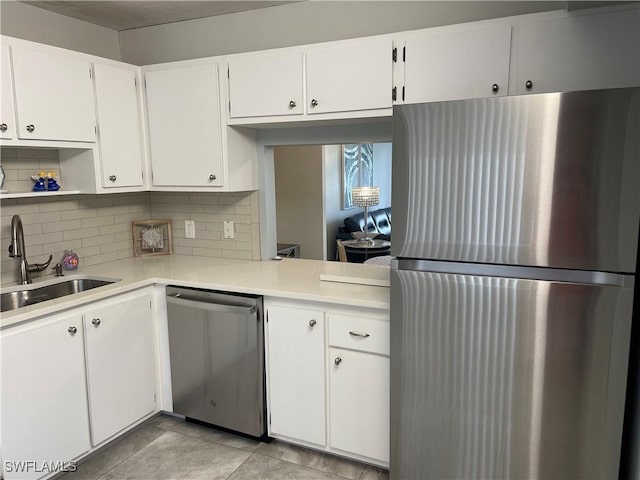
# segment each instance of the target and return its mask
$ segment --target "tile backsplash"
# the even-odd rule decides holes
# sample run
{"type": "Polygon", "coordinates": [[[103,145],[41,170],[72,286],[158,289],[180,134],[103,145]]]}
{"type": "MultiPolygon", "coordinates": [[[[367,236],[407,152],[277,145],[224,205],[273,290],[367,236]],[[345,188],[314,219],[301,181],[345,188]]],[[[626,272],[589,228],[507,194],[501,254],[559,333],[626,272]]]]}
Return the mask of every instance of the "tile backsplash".
{"type": "Polygon", "coordinates": [[[2,254],[0,266],[2,284],[17,281],[18,260],[8,256],[8,247],[10,243],[10,228],[12,216],[19,213],[23,223],[27,258],[30,263],[43,263],[51,253],[53,260],[50,269],[61,259],[65,250],[72,249],[80,256],[80,265],[93,265],[133,256],[132,230],[131,221],[151,218],[151,207],[148,192],[134,194],[96,195],[75,195],[67,197],[60,197],[13,199],[2,200],[1,207],[0,234],[0,246],[2,254]]]}
{"type": "MultiPolygon", "coordinates": [[[[172,220],[173,248],[175,254],[254,260],[260,260],[258,197],[257,192],[224,193],[194,193],[143,192],[97,195],[73,195],[57,197],[3,199],[0,203],[0,270],[2,284],[16,282],[18,261],[8,256],[11,218],[17,213],[22,217],[28,261],[32,263],[42,263],[53,254],[52,266],[46,273],[52,273],[53,265],[61,260],[65,250],[72,249],[80,256],[80,267],[133,257],[132,222],[137,220],[168,219],[172,220]],[[235,239],[223,239],[223,220],[232,220],[235,224],[235,239]],[[185,239],[184,220],[194,220],[196,239],[185,239]]],[[[56,170],[58,163],[57,150],[17,149],[1,148],[1,159],[9,182],[23,182],[4,185],[12,191],[28,191],[33,182],[28,178],[39,170],[56,170]]],[[[64,187],[64,178],[59,181],[64,187]]]]}
{"type": "Polygon", "coordinates": [[[0,153],[0,157],[3,168],[5,170],[6,180],[3,189],[12,192],[27,192],[31,190],[34,183],[31,179],[31,175],[36,175],[39,171],[43,170],[47,172],[54,171],[60,184],[64,185],[63,179],[60,178],[59,158],[57,150],[47,149],[22,149],[2,147],[0,153]]]}
{"type": "Polygon", "coordinates": [[[201,256],[254,260],[260,260],[258,192],[222,193],[178,193],[152,192],[151,197],[151,214],[154,219],[171,219],[174,239],[174,253],[201,256]],[[235,239],[223,239],[223,220],[232,220],[235,225],[235,239]],[[195,224],[196,238],[192,239],[185,238],[184,220],[193,220],[195,224]]]}

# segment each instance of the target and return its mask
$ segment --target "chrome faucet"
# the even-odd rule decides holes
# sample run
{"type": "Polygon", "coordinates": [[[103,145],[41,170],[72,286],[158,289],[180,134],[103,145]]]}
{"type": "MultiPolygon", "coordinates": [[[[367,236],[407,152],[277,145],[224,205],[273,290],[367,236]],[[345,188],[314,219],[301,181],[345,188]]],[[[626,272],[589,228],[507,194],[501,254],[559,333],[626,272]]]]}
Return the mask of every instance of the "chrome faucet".
{"type": "Polygon", "coordinates": [[[11,243],[9,246],[9,256],[13,258],[20,258],[19,271],[19,278],[18,280],[21,285],[32,283],[31,272],[40,272],[46,269],[52,261],[52,255],[50,255],[48,261],[43,264],[29,264],[26,258],[23,227],[21,219],[19,215],[13,215],[11,223],[11,243]]]}

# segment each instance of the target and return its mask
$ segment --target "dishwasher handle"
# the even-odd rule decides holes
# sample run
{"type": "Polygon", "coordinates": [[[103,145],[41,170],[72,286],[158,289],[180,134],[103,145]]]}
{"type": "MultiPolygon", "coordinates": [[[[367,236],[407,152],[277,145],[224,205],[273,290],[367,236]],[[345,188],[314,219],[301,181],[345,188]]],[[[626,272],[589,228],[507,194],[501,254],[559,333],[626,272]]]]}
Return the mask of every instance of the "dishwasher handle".
{"type": "Polygon", "coordinates": [[[181,298],[175,295],[170,295],[166,297],[167,303],[190,307],[204,310],[245,315],[254,315],[256,312],[256,306],[247,306],[229,305],[217,303],[211,303],[203,301],[181,298]]]}

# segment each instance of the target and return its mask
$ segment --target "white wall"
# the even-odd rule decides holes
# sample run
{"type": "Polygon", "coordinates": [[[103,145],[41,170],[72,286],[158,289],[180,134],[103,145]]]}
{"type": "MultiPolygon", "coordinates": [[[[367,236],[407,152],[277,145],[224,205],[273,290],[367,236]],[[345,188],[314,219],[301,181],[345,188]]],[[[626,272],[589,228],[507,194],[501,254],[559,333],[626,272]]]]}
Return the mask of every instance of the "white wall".
{"type": "Polygon", "coordinates": [[[120,51],[118,33],[114,30],[51,12],[12,0],[0,0],[0,34],[59,47],[113,59],[120,60],[120,51]]]}
{"type": "Polygon", "coordinates": [[[373,178],[374,186],[380,187],[380,196],[379,205],[371,208],[373,210],[381,208],[386,208],[391,206],[391,187],[392,165],[392,144],[390,143],[374,143],[373,154],[374,173],[373,178]]]}
{"type": "Polygon", "coordinates": [[[301,257],[307,259],[323,260],[325,256],[325,244],[323,203],[322,146],[289,146],[274,148],[275,189],[277,226],[277,243],[283,243],[300,244],[301,257]]]}
{"type": "Polygon", "coordinates": [[[325,210],[325,220],[327,252],[327,260],[335,260],[336,245],[335,238],[338,229],[343,223],[344,218],[347,216],[342,208],[342,149],[341,145],[328,145],[323,147],[324,187],[325,196],[324,200],[325,210]]]}
{"type": "Polygon", "coordinates": [[[567,2],[517,1],[354,1],[307,1],[256,10],[124,31],[120,32],[120,42],[123,61],[141,65],[305,44],[373,35],[543,11],[564,9],[567,2]]]}

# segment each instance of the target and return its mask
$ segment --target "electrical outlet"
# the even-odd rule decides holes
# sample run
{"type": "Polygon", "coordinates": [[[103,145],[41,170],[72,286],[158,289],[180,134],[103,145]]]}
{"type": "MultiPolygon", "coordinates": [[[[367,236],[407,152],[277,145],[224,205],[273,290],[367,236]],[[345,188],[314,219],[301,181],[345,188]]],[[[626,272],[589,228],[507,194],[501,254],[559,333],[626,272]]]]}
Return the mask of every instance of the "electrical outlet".
{"type": "Polygon", "coordinates": [[[195,238],[195,222],[192,220],[185,220],[185,238],[195,238]]]}
{"type": "Polygon", "coordinates": [[[224,238],[227,239],[233,239],[235,236],[234,226],[234,222],[232,221],[225,220],[223,223],[224,227],[224,238]]]}

